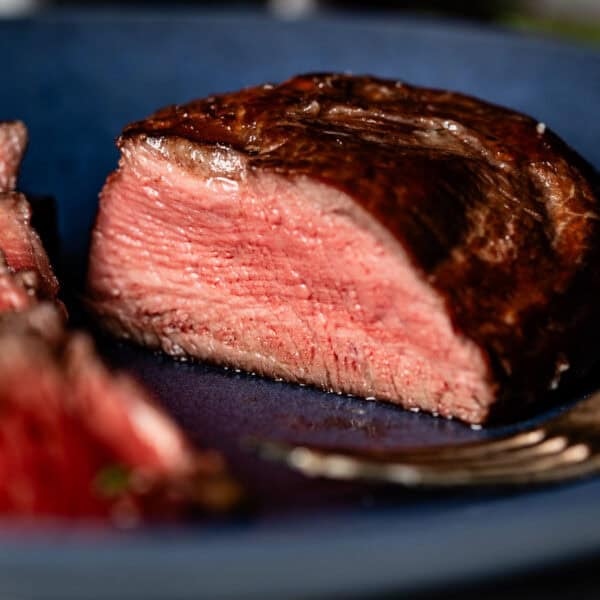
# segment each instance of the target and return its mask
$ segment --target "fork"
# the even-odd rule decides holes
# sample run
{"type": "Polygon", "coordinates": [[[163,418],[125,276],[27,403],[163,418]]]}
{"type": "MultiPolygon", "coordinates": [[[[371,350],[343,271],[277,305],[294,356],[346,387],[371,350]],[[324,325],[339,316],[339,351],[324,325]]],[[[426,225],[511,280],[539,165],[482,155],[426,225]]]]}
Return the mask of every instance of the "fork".
{"type": "Polygon", "coordinates": [[[494,485],[509,485],[556,482],[585,476],[600,472],[600,391],[560,414],[538,425],[512,435],[485,441],[416,449],[384,450],[329,449],[309,446],[298,446],[284,442],[260,440],[253,443],[263,458],[282,462],[308,476],[347,480],[360,480],[389,483],[410,487],[424,486],[431,487],[494,485]]]}

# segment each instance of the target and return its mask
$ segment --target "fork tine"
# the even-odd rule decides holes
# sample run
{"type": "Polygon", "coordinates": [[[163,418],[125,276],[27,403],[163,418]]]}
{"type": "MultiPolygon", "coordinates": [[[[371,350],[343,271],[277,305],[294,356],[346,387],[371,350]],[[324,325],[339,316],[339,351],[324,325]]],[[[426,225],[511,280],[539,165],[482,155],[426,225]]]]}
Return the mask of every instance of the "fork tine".
{"type": "Polygon", "coordinates": [[[394,451],[365,449],[361,450],[339,448],[331,449],[315,447],[295,447],[291,444],[260,440],[251,442],[264,457],[289,462],[288,456],[292,461],[299,456],[310,456],[309,467],[318,456],[325,461],[332,456],[341,459],[331,461],[334,465],[351,464],[343,461],[354,460],[361,464],[377,465],[396,464],[411,465],[427,468],[477,469],[494,466],[509,466],[562,451],[568,442],[563,436],[546,439],[545,432],[538,430],[492,442],[481,442],[457,447],[394,451]]]}
{"type": "Polygon", "coordinates": [[[579,476],[600,467],[600,460],[596,454],[591,458],[589,447],[583,444],[568,446],[551,455],[533,455],[529,461],[518,460],[498,465],[489,465],[482,461],[465,465],[438,465],[391,461],[375,461],[355,456],[271,442],[260,443],[260,449],[263,457],[285,462],[293,468],[309,476],[319,476],[347,480],[364,480],[394,483],[409,486],[434,486],[510,484],[517,483],[550,481],[562,478],[579,476]]]}
{"type": "MultiPolygon", "coordinates": [[[[354,449],[334,450],[350,455],[363,457],[368,459],[389,461],[396,460],[406,460],[409,456],[411,461],[428,462],[454,461],[458,459],[475,459],[500,453],[520,450],[538,445],[546,439],[547,435],[546,431],[542,429],[534,429],[507,437],[494,440],[467,443],[455,446],[440,446],[421,448],[400,448],[362,449],[358,450],[354,449]]],[[[334,451],[321,448],[323,452],[334,451]]]]}
{"type": "Polygon", "coordinates": [[[584,444],[575,444],[554,455],[540,457],[525,463],[518,462],[508,465],[487,467],[482,464],[479,468],[453,469],[431,469],[427,472],[422,472],[423,483],[431,485],[456,485],[461,484],[484,485],[512,484],[538,482],[545,482],[581,476],[598,468],[598,461],[589,460],[598,456],[591,456],[589,448],[584,444]]]}
{"type": "Polygon", "coordinates": [[[548,482],[582,476],[595,470],[600,466],[589,461],[586,447],[576,446],[558,456],[546,457],[533,462],[526,466],[517,468],[513,465],[507,467],[486,469],[482,467],[480,470],[468,468],[460,469],[453,469],[426,467],[419,465],[401,464],[375,465],[380,469],[374,469],[367,465],[361,465],[361,477],[374,481],[396,483],[411,486],[419,486],[442,487],[471,485],[476,486],[499,485],[548,482]]]}
{"type": "MultiPolygon", "coordinates": [[[[542,446],[548,441],[546,431],[539,429],[526,432],[498,440],[478,442],[451,447],[434,447],[414,450],[396,451],[392,453],[383,452],[378,456],[384,460],[388,459],[407,460],[411,462],[430,462],[438,464],[446,462],[465,461],[490,460],[495,457],[525,455],[542,446]]],[[[371,456],[376,459],[377,454],[371,456]]]]}
{"type": "Polygon", "coordinates": [[[448,451],[440,456],[432,453],[425,456],[420,453],[407,453],[403,455],[397,454],[393,460],[397,462],[402,462],[443,467],[445,468],[452,467],[476,468],[480,465],[490,466],[495,465],[505,465],[522,464],[526,461],[556,454],[561,452],[568,446],[569,442],[565,436],[541,437],[538,442],[525,446],[521,446],[514,448],[509,446],[503,447],[497,446],[490,451],[482,448],[481,452],[465,454],[460,452],[454,453],[448,451]]]}
{"type": "MultiPolygon", "coordinates": [[[[485,442],[470,443],[452,447],[436,447],[413,449],[361,449],[337,448],[333,449],[313,446],[310,449],[323,455],[342,455],[362,460],[388,463],[392,462],[413,463],[439,465],[443,463],[448,463],[452,464],[477,462],[482,460],[504,462],[512,457],[524,457],[530,454],[558,451],[562,446],[555,448],[556,443],[546,439],[546,433],[541,430],[532,430],[506,438],[485,442]]],[[[278,457],[285,447],[290,453],[294,446],[290,444],[264,440],[250,440],[250,445],[257,447],[263,453],[278,457]]]]}

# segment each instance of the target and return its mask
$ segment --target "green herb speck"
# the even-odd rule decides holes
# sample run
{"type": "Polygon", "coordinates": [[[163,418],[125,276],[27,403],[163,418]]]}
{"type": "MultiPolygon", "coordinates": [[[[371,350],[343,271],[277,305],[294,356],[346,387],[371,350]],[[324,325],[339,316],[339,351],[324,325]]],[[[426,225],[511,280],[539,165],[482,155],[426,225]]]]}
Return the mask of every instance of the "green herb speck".
{"type": "Polygon", "coordinates": [[[112,464],[101,469],[97,474],[93,483],[94,488],[102,495],[108,497],[115,497],[120,495],[127,491],[129,487],[131,472],[128,468],[120,464],[112,464]]]}

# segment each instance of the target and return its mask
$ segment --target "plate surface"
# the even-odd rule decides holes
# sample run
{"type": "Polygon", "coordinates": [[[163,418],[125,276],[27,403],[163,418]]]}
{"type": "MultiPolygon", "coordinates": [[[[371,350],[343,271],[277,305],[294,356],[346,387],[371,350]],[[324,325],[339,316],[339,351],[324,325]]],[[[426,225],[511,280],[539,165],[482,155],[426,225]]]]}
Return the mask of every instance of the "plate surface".
{"type": "MultiPolygon", "coordinates": [[[[102,350],[114,364],[138,374],[198,442],[221,449],[257,501],[255,514],[233,522],[208,522],[181,529],[152,529],[131,533],[53,530],[25,532],[6,527],[0,540],[0,596],[75,599],[91,598],[304,597],[424,589],[470,578],[517,570],[600,551],[600,480],[519,492],[428,493],[307,480],[277,465],[265,463],[240,448],[239,439],[252,434],[304,442],[395,445],[450,443],[513,431],[514,427],[477,432],[458,423],[409,413],[391,407],[268,381],[200,364],[179,363],[132,347],[101,341],[102,350]]],[[[63,252],[62,274],[68,290],[78,290],[98,191],[118,158],[113,142],[121,127],[161,106],[308,71],[339,70],[400,78],[414,83],[459,90],[533,114],[554,129],[595,165],[600,167],[597,116],[600,99],[600,54],[594,51],[452,23],[389,19],[377,21],[334,18],[286,24],[255,14],[219,15],[194,12],[166,16],[158,14],[54,13],[33,21],[0,22],[0,55],[4,57],[0,118],[23,118],[30,130],[31,142],[20,185],[27,192],[53,195],[58,203],[63,252]]]]}

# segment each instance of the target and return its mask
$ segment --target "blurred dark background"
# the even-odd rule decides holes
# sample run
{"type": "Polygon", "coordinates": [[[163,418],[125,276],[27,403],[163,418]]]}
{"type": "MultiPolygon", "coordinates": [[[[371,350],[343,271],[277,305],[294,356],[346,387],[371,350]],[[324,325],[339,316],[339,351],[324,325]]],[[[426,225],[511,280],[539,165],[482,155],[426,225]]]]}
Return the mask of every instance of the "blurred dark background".
{"type": "Polygon", "coordinates": [[[40,11],[74,7],[84,10],[116,7],[127,10],[142,9],[173,10],[200,7],[217,11],[238,10],[257,10],[268,11],[283,19],[309,18],[315,14],[345,11],[354,13],[358,16],[380,13],[405,13],[442,16],[486,22],[503,26],[535,31],[592,44],[600,44],[600,0],[486,0],[482,1],[456,0],[372,0],[177,0],[173,3],[162,0],[101,0],[0,0],[0,18],[27,16],[40,11]]]}

